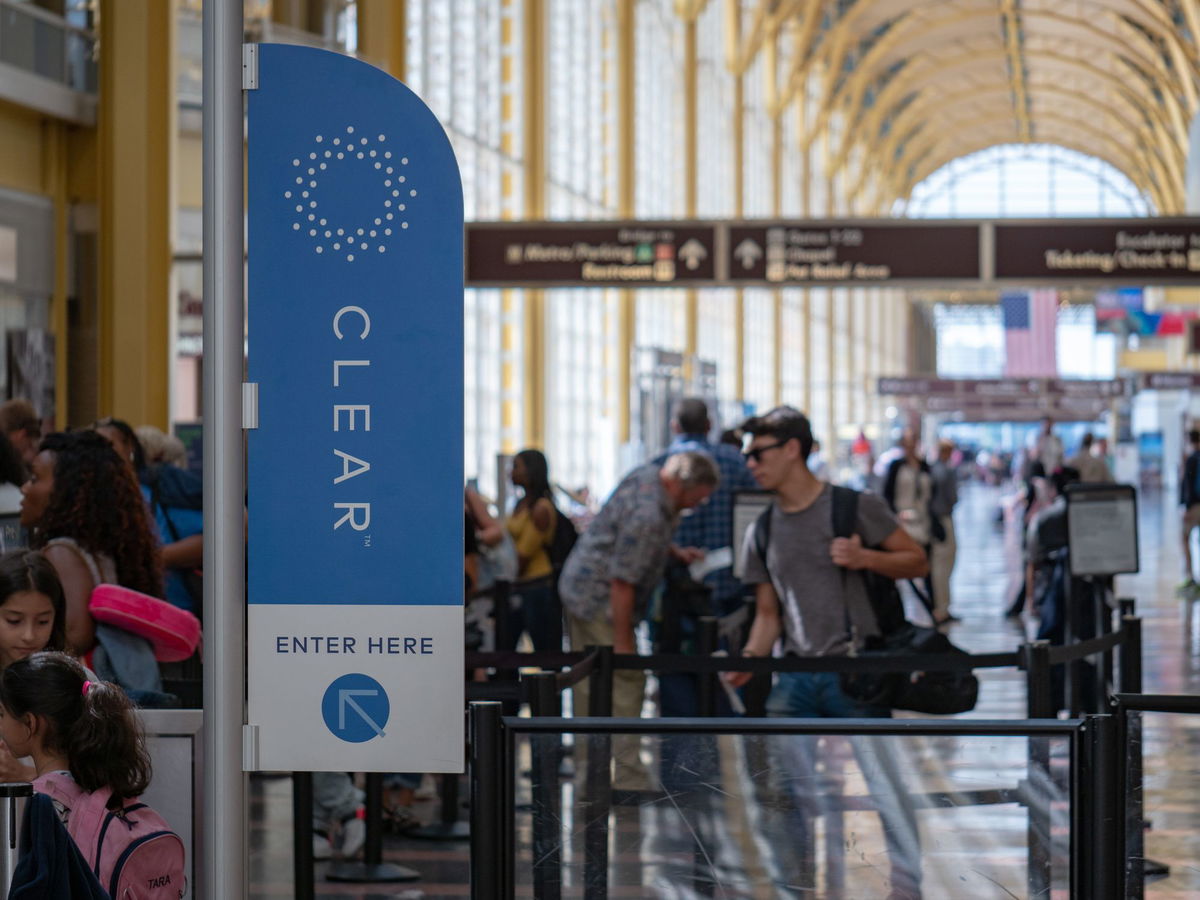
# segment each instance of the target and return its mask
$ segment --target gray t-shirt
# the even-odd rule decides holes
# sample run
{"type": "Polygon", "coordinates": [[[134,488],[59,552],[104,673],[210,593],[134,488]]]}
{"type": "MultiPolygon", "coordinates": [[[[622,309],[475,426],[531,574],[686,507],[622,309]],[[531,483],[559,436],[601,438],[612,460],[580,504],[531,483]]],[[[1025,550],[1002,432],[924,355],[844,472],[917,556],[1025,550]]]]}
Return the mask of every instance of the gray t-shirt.
{"type": "MultiPolygon", "coordinates": [[[[858,642],[879,633],[862,576],[834,565],[829,552],[834,535],[832,521],[832,487],[827,485],[808,509],[787,513],[774,503],[765,564],[757,552],[754,528],[747,529],[741,552],[744,584],[772,583],[780,599],[785,652],[802,656],[845,655],[851,649],[846,617],[857,632],[858,642]]],[[[877,547],[900,526],[882,498],[867,492],[859,494],[855,531],[867,547],[877,547]]]]}

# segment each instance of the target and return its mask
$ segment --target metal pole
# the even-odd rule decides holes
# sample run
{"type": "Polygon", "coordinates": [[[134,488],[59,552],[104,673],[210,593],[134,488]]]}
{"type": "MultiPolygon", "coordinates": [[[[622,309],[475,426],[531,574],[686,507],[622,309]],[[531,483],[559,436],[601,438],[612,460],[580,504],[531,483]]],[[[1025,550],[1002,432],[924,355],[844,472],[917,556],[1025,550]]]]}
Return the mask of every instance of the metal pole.
{"type": "MultiPolygon", "coordinates": [[[[531,792],[533,801],[532,826],[534,896],[542,900],[558,900],[561,896],[561,822],[561,792],[558,777],[560,755],[557,735],[540,734],[531,736],[531,767],[532,777],[531,792]]],[[[561,715],[561,702],[554,672],[543,672],[524,677],[530,684],[530,712],[532,717],[556,717],[561,715]]]]}
{"type": "Polygon", "coordinates": [[[1119,646],[1120,658],[1120,693],[1142,693],[1142,623],[1140,618],[1133,616],[1124,616],[1121,625],[1125,638],[1119,646]]]}
{"type": "Polygon", "coordinates": [[[315,896],[312,816],[313,812],[313,781],[311,772],[294,772],[292,776],[293,784],[293,850],[294,896],[297,900],[312,900],[315,896]]]}
{"type": "MultiPolygon", "coordinates": [[[[1050,783],[1050,755],[1048,738],[1030,737],[1028,744],[1028,771],[1025,783],[1028,814],[1027,834],[1029,858],[1027,874],[1030,896],[1037,896],[1048,891],[1051,881],[1052,848],[1051,822],[1048,792],[1050,783]]],[[[1053,718],[1055,714],[1050,682],[1049,645],[1048,641],[1038,641],[1022,645],[1022,657],[1027,679],[1027,716],[1031,719],[1053,718]]]]}
{"type": "MultiPolygon", "coordinates": [[[[697,673],[697,695],[699,716],[712,717],[716,715],[717,677],[714,673],[697,673]]],[[[698,619],[697,646],[698,655],[703,658],[711,657],[718,647],[718,623],[715,617],[705,616],[698,619]]]]}
{"type": "Polygon", "coordinates": [[[23,819],[24,807],[33,793],[33,785],[27,782],[0,783],[0,827],[0,896],[8,897],[13,876],[19,860],[18,847],[18,835],[23,819]]]}
{"type": "Polygon", "coordinates": [[[504,871],[502,856],[504,818],[501,807],[503,795],[502,778],[502,708],[499,702],[477,702],[470,705],[471,852],[469,862],[472,900],[499,900],[508,893],[497,874],[504,871]]]}
{"type": "Polygon", "coordinates": [[[244,364],[243,262],[244,258],[242,41],[243,37],[243,0],[207,0],[203,8],[203,278],[204,282],[203,341],[205,361],[203,374],[204,542],[204,667],[205,751],[203,865],[197,897],[238,897],[247,895],[246,862],[247,835],[246,777],[242,769],[242,731],[245,720],[245,612],[244,465],[241,398],[244,364]]]}

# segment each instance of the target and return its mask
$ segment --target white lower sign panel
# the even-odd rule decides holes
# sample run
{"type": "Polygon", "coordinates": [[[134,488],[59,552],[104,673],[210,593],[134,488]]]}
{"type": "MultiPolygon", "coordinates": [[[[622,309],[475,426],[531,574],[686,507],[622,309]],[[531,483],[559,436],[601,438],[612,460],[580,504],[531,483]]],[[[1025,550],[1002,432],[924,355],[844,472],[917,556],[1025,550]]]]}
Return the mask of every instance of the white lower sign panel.
{"type": "Polygon", "coordinates": [[[463,609],[459,606],[379,606],[254,604],[248,611],[249,721],[245,761],[247,770],[324,771],[334,759],[338,770],[388,772],[461,772],[464,752],[463,609]]]}

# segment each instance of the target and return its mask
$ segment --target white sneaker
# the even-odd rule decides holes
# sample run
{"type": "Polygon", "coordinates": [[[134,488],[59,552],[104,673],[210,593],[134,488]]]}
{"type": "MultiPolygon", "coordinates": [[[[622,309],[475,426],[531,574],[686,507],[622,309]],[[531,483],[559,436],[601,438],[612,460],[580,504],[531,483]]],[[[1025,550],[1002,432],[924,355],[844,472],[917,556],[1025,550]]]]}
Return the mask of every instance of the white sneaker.
{"type": "Polygon", "coordinates": [[[365,820],[355,816],[343,821],[339,845],[340,856],[347,859],[354,857],[363,847],[365,840],[365,820]]]}
{"type": "Polygon", "coordinates": [[[318,832],[313,832],[313,858],[318,861],[330,859],[333,854],[331,842],[328,837],[318,832]]]}

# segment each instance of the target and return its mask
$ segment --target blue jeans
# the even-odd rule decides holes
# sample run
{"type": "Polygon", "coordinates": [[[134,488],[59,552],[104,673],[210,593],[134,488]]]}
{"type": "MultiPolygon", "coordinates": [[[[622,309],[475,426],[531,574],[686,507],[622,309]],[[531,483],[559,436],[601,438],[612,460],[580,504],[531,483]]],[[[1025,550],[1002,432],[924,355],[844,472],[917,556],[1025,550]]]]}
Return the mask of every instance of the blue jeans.
{"type": "MultiPolygon", "coordinates": [[[[921,877],[921,853],[915,809],[903,779],[903,767],[893,738],[855,736],[850,739],[861,771],[878,810],[882,823],[891,864],[891,887],[919,897],[921,877]]],[[[837,672],[790,672],[780,673],[767,701],[767,716],[805,718],[890,718],[892,710],[865,704],[844,695],[837,672]]],[[[841,815],[840,808],[828,802],[831,797],[806,789],[818,780],[818,737],[799,736],[791,738],[776,738],[772,743],[772,762],[782,790],[790,794],[794,811],[782,825],[798,836],[801,848],[811,842],[813,815],[841,815]]],[[[811,860],[800,860],[799,880],[803,884],[812,879],[811,860]]],[[[798,874],[782,872],[778,875],[793,883],[798,874]]]]}
{"type": "Polygon", "coordinates": [[[511,609],[508,620],[509,634],[509,646],[497,646],[497,650],[514,650],[522,633],[528,633],[535,651],[542,652],[562,652],[563,620],[562,608],[551,580],[547,577],[527,584],[515,584],[511,591],[515,607],[511,609]]]}

